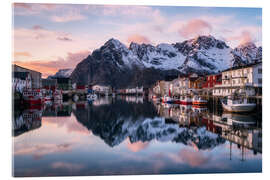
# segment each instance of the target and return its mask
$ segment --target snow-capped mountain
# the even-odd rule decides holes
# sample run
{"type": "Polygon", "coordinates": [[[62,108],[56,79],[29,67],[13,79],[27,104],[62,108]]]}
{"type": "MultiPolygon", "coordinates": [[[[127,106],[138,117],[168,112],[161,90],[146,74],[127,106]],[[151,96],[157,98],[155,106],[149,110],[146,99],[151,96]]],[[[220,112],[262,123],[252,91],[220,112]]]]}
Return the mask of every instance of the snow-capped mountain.
{"type": "Polygon", "coordinates": [[[187,73],[192,72],[196,72],[201,73],[199,72],[210,73],[215,73],[221,71],[230,67],[230,63],[233,58],[232,54],[231,53],[232,49],[224,42],[220,40],[215,39],[213,36],[199,36],[199,37],[189,40],[185,41],[181,43],[177,43],[173,46],[175,47],[186,56],[185,61],[180,67],[180,71],[187,73]]]}
{"type": "Polygon", "coordinates": [[[233,60],[234,58],[233,64],[236,65],[248,64],[253,63],[256,61],[260,61],[262,58],[262,48],[260,47],[256,47],[255,43],[249,42],[241,45],[240,45],[233,50],[232,53],[233,57],[234,56],[233,60]]]}
{"type": "Polygon", "coordinates": [[[210,36],[199,36],[181,43],[169,44],[163,43],[156,46],[149,44],[139,44],[132,42],[129,47],[128,47],[116,39],[110,39],[102,46],[85,59],[79,63],[71,75],[71,79],[75,82],[84,83],[96,83],[110,85],[117,88],[122,87],[141,85],[147,86],[151,85],[157,81],[166,78],[164,77],[170,75],[189,74],[193,72],[200,74],[216,73],[233,66],[250,63],[261,58],[261,47],[257,48],[254,44],[251,43],[243,45],[234,49],[230,48],[224,41],[218,40],[209,35],[210,36]]]}
{"type": "Polygon", "coordinates": [[[58,72],[55,73],[57,74],[50,76],[50,78],[53,77],[70,77],[70,76],[74,69],[69,68],[67,69],[59,69],[58,72]]]}

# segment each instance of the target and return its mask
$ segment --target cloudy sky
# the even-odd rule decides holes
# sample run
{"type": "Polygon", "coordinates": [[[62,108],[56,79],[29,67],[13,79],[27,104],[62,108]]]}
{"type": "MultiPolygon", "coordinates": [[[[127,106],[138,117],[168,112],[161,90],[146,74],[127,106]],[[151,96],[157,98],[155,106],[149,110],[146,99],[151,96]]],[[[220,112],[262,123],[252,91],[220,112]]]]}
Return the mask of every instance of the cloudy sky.
{"type": "Polygon", "coordinates": [[[43,78],[54,73],[60,68],[72,68],[95,49],[99,48],[103,44],[112,37],[117,39],[128,46],[130,42],[145,43],[150,43],[154,45],[161,43],[171,43],[180,42],[201,35],[212,35],[218,39],[223,40],[233,48],[243,43],[251,41],[260,46],[262,42],[261,32],[262,26],[262,10],[259,8],[230,8],[186,7],[146,6],[84,5],[44,4],[15,3],[13,6],[14,25],[13,26],[14,48],[14,62],[19,65],[43,72],[43,78]]]}

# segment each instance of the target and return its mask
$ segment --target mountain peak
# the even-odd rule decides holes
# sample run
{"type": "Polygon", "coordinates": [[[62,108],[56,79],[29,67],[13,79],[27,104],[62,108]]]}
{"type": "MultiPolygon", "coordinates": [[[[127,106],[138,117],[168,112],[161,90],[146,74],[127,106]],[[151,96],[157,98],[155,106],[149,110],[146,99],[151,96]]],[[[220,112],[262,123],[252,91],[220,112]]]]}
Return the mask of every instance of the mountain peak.
{"type": "Polygon", "coordinates": [[[113,38],[110,39],[103,45],[108,46],[109,46],[113,45],[116,49],[121,48],[126,48],[124,49],[128,48],[122,43],[118,40],[113,38]]]}
{"type": "Polygon", "coordinates": [[[201,49],[203,48],[207,50],[208,49],[212,48],[213,47],[217,47],[215,48],[221,49],[228,48],[227,44],[223,41],[216,39],[214,36],[210,35],[202,35],[200,36],[196,36],[198,37],[188,40],[187,39],[187,43],[191,46],[196,48],[201,49]]]}

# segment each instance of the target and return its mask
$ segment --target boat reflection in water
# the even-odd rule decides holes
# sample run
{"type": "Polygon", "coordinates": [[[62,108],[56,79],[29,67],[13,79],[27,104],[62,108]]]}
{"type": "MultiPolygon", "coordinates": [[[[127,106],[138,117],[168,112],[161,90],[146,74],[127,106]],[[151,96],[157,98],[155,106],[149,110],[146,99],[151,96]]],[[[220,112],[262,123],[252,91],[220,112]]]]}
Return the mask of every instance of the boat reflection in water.
{"type": "MultiPolygon", "coordinates": [[[[261,161],[262,145],[261,120],[256,116],[215,112],[205,107],[186,105],[163,104],[149,101],[140,97],[118,96],[114,98],[107,97],[99,98],[91,103],[85,102],[68,103],[43,107],[42,112],[42,126],[35,130],[34,134],[27,136],[28,130],[22,135],[14,137],[14,176],[22,176],[99,175],[134,174],[164,174],[199,173],[242,172],[261,172],[262,168],[261,161]]],[[[22,125],[19,115],[13,129],[19,130],[22,125]]]]}

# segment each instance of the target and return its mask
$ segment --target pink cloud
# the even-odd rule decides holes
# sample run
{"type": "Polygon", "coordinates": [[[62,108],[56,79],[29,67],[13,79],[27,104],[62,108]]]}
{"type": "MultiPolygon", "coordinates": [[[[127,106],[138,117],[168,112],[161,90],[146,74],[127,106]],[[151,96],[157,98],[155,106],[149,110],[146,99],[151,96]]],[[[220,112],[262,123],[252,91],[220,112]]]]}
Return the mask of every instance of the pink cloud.
{"type": "Polygon", "coordinates": [[[18,15],[25,15],[27,16],[35,14],[40,14],[45,11],[52,11],[58,8],[62,7],[62,5],[48,4],[29,3],[14,3],[13,7],[16,8],[15,13],[18,15]]]}
{"type": "Polygon", "coordinates": [[[186,24],[181,27],[180,28],[178,31],[180,35],[186,38],[192,37],[198,35],[202,35],[209,34],[212,30],[212,26],[210,24],[203,20],[199,19],[193,19],[189,21],[186,24]]]}
{"type": "Polygon", "coordinates": [[[14,61],[14,65],[15,64],[41,72],[43,77],[54,74],[55,73],[60,69],[69,68],[75,68],[77,64],[87,57],[90,53],[90,51],[86,50],[85,51],[81,51],[74,53],[68,52],[66,58],[62,58],[60,57],[56,60],[44,60],[24,61],[14,61]]]}
{"type": "Polygon", "coordinates": [[[255,40],[251,33],[249,31],[245,30],[243,30],[240,35],[232,36],[228,37],[227,40],[239,41],[239,44],[244,44],[250,42],[254,42],[255,40]]]}
{"type": "Polygon", "coordinates": [[[131,42],[135,42],[140,44],[145,43],[145,44],[149,44],[152,42],[145,36],[144,36],[137,34],[132,34],[134,35],[130,35],[127,39],[127,41],[130,45],[131,42]]]}
{"type": "Polygon", "coordinates": [[[32,155],[35,159],[39,159],[46,155],[58,153],[68,152],[72,150],[71,145],[72,144],[42,144],[38,145],[29,145],[15,148],[14,153],[14,155],[32,155]]]}
{"type": "Polygon", "coordinates": [[[32,55],[28,52],[14,52],[14,57],[24,56],[27,57],[31,57],[32,55]]]}
{"type": "Polygon", "coordinates": [[[23,3],[14,3],[14,8],[22,8],[26,9],[31,10],[32,8],[31,4],[23,3]]]}
{"type": "Polygon", "coordinates": [[[144,142],[138,141],[140,142],[131,143],[129,140],[127,146],[127,147],[129,147],[127,148],[133,152],[137,152],[142,150],[148,147],[149,143],[150,142],[144,142]]]}
{"type": "Polygon", "coordinates": [[[210,158],[205,156],[204,155],[202,152],[198,151],[193,151],[189,149],[182,149],[181,151],[180,149],[179,156],[181,157],[182,161],[188,164],[193,167],[196,167],[201,166],[209,162],[210,158]]]}
{"type": "Polygon", "coordinates": [[[86,16],[84,16],[77,11],[71,11],[63,15],[57,15],[51,16],[51,21],[62,23],[67,22],[73,21],[77,21],[86,19],[86,16]]]}
{"type": "Polygon", "coordinates": [[[39,25],[35,25],[31,28],[34,30],[40,30],[45,29],[41,26],[39,25]]]}

